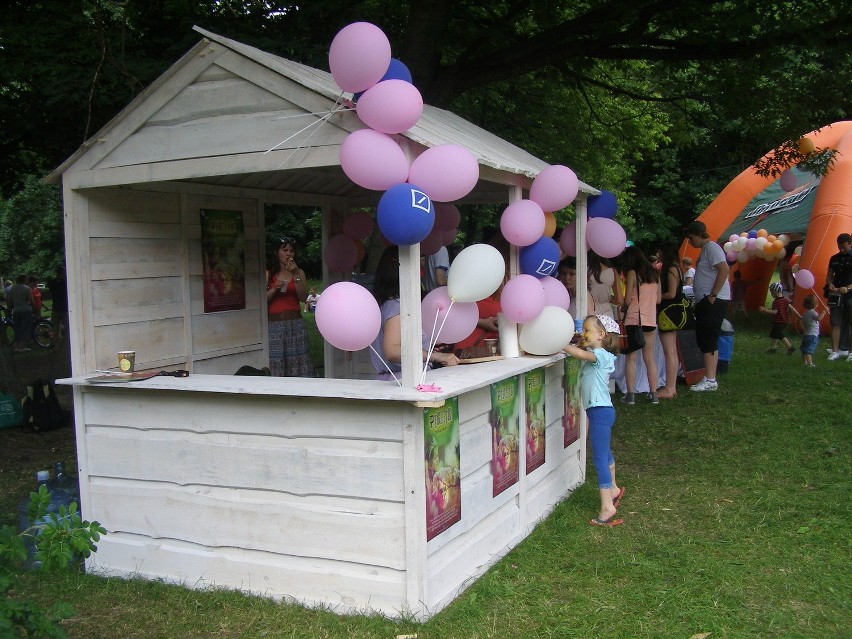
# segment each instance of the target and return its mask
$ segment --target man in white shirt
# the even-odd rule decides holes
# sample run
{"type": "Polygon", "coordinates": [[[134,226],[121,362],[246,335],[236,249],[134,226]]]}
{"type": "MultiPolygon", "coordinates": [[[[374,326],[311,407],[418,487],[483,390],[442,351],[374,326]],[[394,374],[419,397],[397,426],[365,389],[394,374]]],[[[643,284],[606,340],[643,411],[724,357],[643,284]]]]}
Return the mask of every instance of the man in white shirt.
{"type": "Polygon", "coordinates": [[[448,275],[450,264],[448,251],[446,247],[442,246],[437,252],[429,256],[424,259],[422,284],[423,292],[427,293],[436,288],[447,285],[448,275]]]}
{"type": "Polygon", "coordinates": [[[730,300],[730,289],[728,281],[729,267],[723,249],[715,242],[710,239],[704,222],[694,221],[685,230],[686,237],[691,247],[702,249],[695,267],[693,286],[695,305],[695,328],[697,345],[704,355],[705,378],[690,387],[691,391],[717,391],[716,371],[718,362],[718,338],[722,322],[726,315],[730,300]]]}

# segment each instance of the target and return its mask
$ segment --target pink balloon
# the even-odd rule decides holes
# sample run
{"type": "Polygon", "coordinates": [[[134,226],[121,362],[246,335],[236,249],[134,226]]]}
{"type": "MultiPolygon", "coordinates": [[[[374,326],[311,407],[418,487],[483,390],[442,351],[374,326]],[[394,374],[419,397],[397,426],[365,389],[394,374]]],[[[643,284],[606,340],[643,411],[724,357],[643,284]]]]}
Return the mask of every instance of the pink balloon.
{"type": "Polygon", "coordinates": [[[353,268],[357,261],[358,251],[356,244],[352,239],[346,235],[341,233],[333,236],[328,240],[323,248],[323,258],[330,271],[340,273],[347,273],[353,268]]]}
{"type": "Polygon", "coordinates": [[[551,212],[564,208],[573,202],[579,191],[579,181],[574,171],[567,167],[560,165],[552,165],[541,171],[532,183],[529,196],[531,200],[539,204],[544,211],[551,212]]]}
{"type": "Polygon", "coordinates": [[[429,256],[435,254],[443,245],[443,232],[433,226],[433,228],[429,235],[420,242],[420,252],[421,256],[429,256]]]}
{"type": "Polygon", "coordinates": [[[511,244],[522,247],[532,244],[542,237],[545,229],[546,222],[543,210],[537,203],[530,200],[519,200],[509,205],[502,214],[500,224],[501,233],[511,244]]]}
{"type": "Polygon", "coordinates": [[[781,175],[779,181],[779,185],[783,191],[788,192],[792,191],[796,188],[797,184],[796,176],[792,173],[791,169],[786,169],[781,175]]]}
{"type": "Polygon", "coordinates": [[[562,282],[551,276],[545,276],[538,280],[544,289],[545,297],[545,306],[554,306],[568,310],[571,302],[571,298],[569,293],[562,282]]]}
{"type": "Polygon", "coordinates": [[[726,260],[729,262],[733,262],[737,261],[737,257],[738,253],[733,250],[731,250],[726,253],[726,260]]]}
{"type": "Polygon", "coordinates": [[[562,229],[559,240],[559,244],[562,251],[567,255],[572,256],[576,256],[576,222],[571,222],[562,229]]]}
{"type": "Polygon", "coordinates": [[[797,286],[807,289],[812,289],[815,283],[815,278],[811,271],[800,268],[795,274],[794,276],[797,286]]]}
{"type": "Polygon", "coordinates": [[[621,225],[611,219],[603,217],[595,217],[588,220],[587,224],[586,237],[589,247],[600,256],[606,258],[613,258],[621,254],[626,246],[626,234],[621,225]]]}
{"type": "Polygon", "coordinates": [[[376,84],[363,93],[356,105],[356,112],[359,118],[368,126],[374,130],[389,134],[405,132],[415,125],[421,116],[423,108],[423,101],[420,93],[414,85],[403,80],[392,79],[383,81],[376,84]]]}
{"type": "Polygon", "coordinates": [[[461,216],[458,208],[454,204],[443,203],[435,203],[435,227],[443,231],[449,231],[457,228],[461,220],[461,216]]]}
{"type": "Polygon", "coordinates": [[[375,226],[375,222],[372,216],[363,211],[356,211],[344,219],[342,226],[342,230],[345,235],[355,240],[362,240],[368,237],[373,233],[375,226]]]}
{"type": "Polygon", "coordinates": [[[365,22],[357,22],[349,25],[340,30],[332,41],[329,52],[329,66],[333,78],[342,89],[353,93],[364,91],[379,82],[388,69],[391,58],[391,48],[387,36],[375,25],[365,22]]]}
{"type": "Polygon", "coordinates": [[[536,318],[542,311],[545,305],[545,290],[537,278],[531,275],[521,274],[513,277],[504,285],[500,299],[501,309],[504,315],[511,320],[518,323],[528,322],[536,318]]]}
{"type": "Polygon", "coordinates": [[[447,287],[443,286],[432,290],[423,299],[421,303],[421,321],[424,332],[437,343],[456,343],[468,337],[475,330],[479,317],[478,307],[475,302],[457,302],[452,304],[449,296],[447,287]],[[433,337],[436,332],[438,337],[433,337]]]}
{"type": "Polygon", "coordinates": [[[756,247],[756,238],[749,238],[746,240],[746,244],[745,248],[748,250],[752,250],[753,251],[756,247]]]}
{"type": "Polygon", "coordinates": [[[433,201],[448,202],[460,199],[472,191],[479,178],[479,166],[476,158],[467,148],[454,144],[442,144],[426,150],[412,162],[408,181],[422,189],[433,201]]]}
{"type": "Polygon", "coordinates": [[[381,314],[379,306],[372,294],[365,288],[353,282],[338,282],[326,288],[319,297],[315,313],[317,327],[324,339],[340,350],[357,351],[368,347],[377,337],[381,327],[381,314]]]}
{"type": "Polygon", "coordinates": [[[343,171],[353,182],[367,189],[383,191],[398,183],[406,182],[409,166],[404,152],[394,140],[386,134],[370,129],[362,129],[349,134],[340,146],[340,164],[343,171]]]}

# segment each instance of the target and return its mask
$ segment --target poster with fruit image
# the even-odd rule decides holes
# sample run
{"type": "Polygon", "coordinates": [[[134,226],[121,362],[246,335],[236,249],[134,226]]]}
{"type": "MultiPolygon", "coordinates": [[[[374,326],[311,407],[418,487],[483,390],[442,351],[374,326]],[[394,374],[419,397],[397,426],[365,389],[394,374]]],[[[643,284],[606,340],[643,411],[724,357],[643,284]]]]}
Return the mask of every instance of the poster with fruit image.
{"type": "Polygon", "coordinates": [[[564,360],[564,374],[563,378],[564,392],[564,411],[563,418],[564,440],[564,449],[580,439],[580,417],[581,405],[579,383],[580,361],[575,358],[569,357],[564,360]]]}
{"type": "Polygon", "coordinates": [[[242,211],[202,209],[200,213],[201,231],[201,253],[203,273],[204,313],[245,309],[245,241],[243,217],[242,211]]]}
{"type": "Polygon", "coordinates": [[[494,497],[519,481],[519,430],[518,399],[519,384],[517,376],[491,384],[491,412],[490,417],[492,437],[492,459],[493,495],[494,497]]]}
{"type": "Polygon", "coordinates": [[[533,371],[527,372],[524,377],[525,385],[526,429],[525,435],[526,443],[526,475],[545,463],[545,428],[546,424],[544,395],[545,381],[544,369],[540,368],[533,371]]]}
{"type": "Polygon", "coordinates": [[[426,507],[426,524],[427,542],[461,520],[460,477],[460,459],[458,397],[450,398],[442,407],[424,409],[424,428],[426,507]]]}

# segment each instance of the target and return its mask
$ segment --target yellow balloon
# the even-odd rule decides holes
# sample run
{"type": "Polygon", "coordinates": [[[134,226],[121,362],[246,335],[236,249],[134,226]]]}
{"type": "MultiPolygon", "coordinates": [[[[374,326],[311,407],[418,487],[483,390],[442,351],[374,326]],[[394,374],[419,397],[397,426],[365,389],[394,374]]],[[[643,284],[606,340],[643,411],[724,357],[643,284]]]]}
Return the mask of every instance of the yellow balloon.
{"type": "Polygon", "coordinates": [[[757,232],[757,237],[767,237],[768,233],[765,229],[759,229],[757,232]]]}
{"type": "Polygon", "coordinates": [[[748,238],[748,232],[745,231],[740,233],[740,237],[748,238]]]}
{"type": "Polygon", "coordinates": [[[557,223],[554,213],[545,212],[545,229],[543,233],[543,237],[553,237],[555,233],[556,229],[557,223]]]}
{"type": "Polygon", "coordinates": [[[803,155],[808,155],[814,152],[815,148],[813,141],[806,137],[804,137],[798,140],[798,146],[799,152],[803,155]]]}

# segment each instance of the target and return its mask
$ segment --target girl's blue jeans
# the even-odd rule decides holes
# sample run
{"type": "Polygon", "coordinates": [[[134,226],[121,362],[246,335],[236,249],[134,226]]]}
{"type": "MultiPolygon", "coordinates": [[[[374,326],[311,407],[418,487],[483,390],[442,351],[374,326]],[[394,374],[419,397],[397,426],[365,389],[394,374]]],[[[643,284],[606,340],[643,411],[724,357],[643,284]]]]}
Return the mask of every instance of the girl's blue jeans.
{"type": "Polygon", "coordinates": [[[589,428],[589,438],[591,442],[593,461],[598,480],[599,489],[613,488],[610,466],[614,463],[614,457],[611,450],[611,432],[616,414],[613,406],[599,406],[586,409],[589,428]]]}

